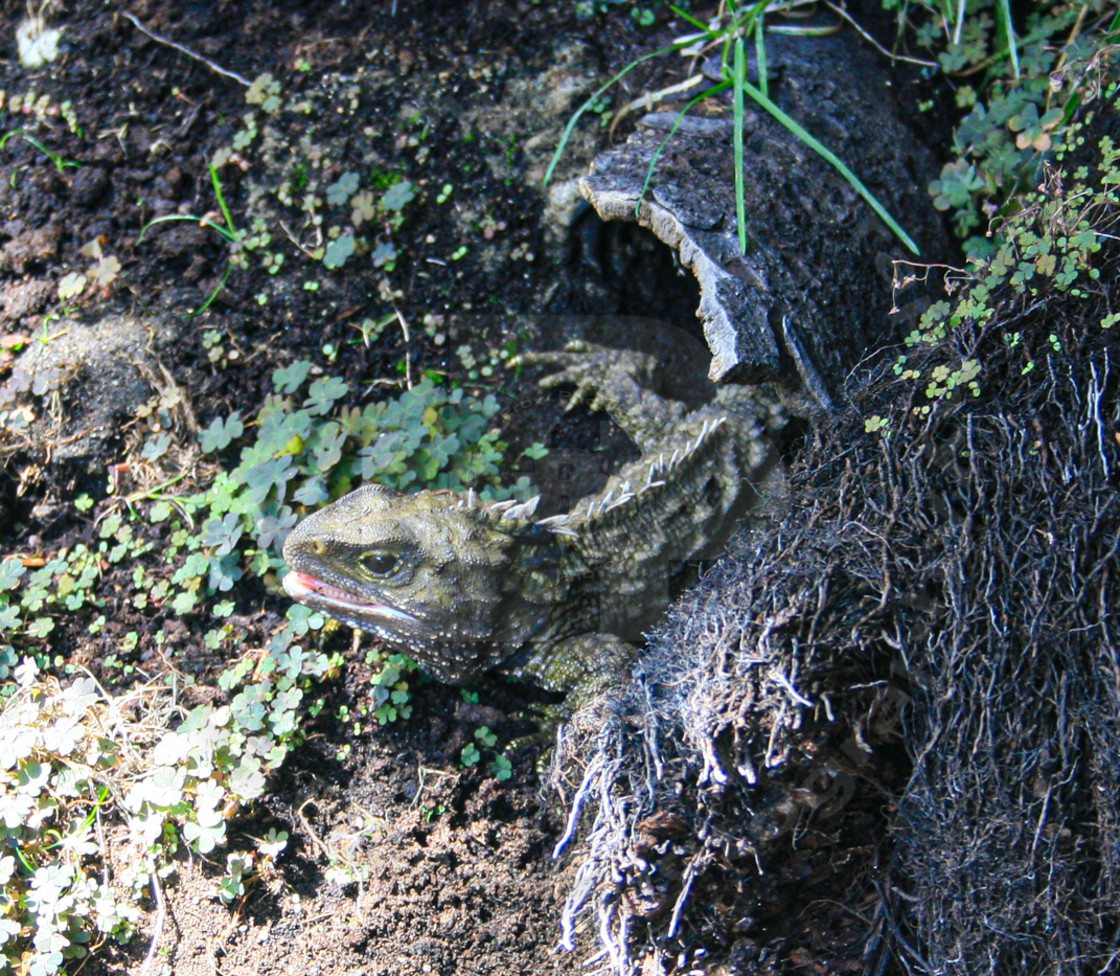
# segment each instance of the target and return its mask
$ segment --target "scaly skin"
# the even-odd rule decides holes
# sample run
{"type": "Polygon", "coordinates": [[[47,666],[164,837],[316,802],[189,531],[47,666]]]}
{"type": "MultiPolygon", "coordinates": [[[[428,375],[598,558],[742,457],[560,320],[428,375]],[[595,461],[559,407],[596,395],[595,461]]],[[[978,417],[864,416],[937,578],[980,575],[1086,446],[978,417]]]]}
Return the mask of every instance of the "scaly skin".
{"type": "Polygon", "coordinates": [[[462,685],[495,668],[555,691],[569,692],[569,709],[621,679],[637,642],[668,604],[670,578],[687,560],[711,556],[733,525],[757,500],[756,488],[778,461],[772,435],[786,420],[778,402],[745,387],[723,386],[713,402],[690,413],[680,403],[659,398],[646,388],[654,363],[649,356],[577,343],[562,352],[525,355],[520,362],[560,368],[541,385],[575,384],[573,400],[607,411],[644,453],[611,478],[601,493],[579,500],[566,515],[534,520],[535,499],[524,504],[482,502],[471,492],[400,493],[375,485],[360,488],[304,519],[287,538],[283,554],[291,570],[283,582],[292,598],[374,634],[408,655],[439,680],[462,685]]]}

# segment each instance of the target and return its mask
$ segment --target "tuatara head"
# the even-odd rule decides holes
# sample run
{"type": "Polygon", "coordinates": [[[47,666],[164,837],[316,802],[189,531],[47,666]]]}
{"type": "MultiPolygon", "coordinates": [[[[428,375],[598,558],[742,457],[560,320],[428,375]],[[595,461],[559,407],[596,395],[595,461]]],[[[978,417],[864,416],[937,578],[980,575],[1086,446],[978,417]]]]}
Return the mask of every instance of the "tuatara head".
{"type": "Polygon", "coordinates": [[[348,624],[373,633],[412,658],[437,679],[463,685],[511,656],[548,615],[550,594],[535,595],[523,568],[530,563],[543,570],[541,560],[525,560],[525,547],[552,547],[554,536],[527,520],[533,506],[485,505],[472,497],[449,492],[400,493],[373,484],[357,490],[305,518],[288,536],[282,553],[291,570],[283,580],[287,594],[348,624]]]}

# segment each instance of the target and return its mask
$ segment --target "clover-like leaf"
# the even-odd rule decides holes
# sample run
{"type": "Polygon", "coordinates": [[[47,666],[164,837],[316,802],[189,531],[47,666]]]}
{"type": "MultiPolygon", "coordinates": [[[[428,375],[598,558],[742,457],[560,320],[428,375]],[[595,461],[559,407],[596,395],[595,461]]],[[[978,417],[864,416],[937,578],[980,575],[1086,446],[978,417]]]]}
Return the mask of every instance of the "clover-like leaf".
{"type": "Polygon", "coordinates": [[[159,433],[154,437],[150,438],[145,442],[140,454],[145,460],[154,461],[166,454],[170,446],[171,438],[169,434],[165,433],[159,433]]]}
{"type": "Polygon", "coordinates": [[[940,174],[940,178],[931,182],[929,186],[930,195],[934,197],[934,207],[940,210],[959,209],[969,204],[973,193],[983,190],[985,186],[984,181],[978,175],[975,166],[959,159],[959,161],[945,165],[940,174]]]}
{"type": "Polygon", "coordinates": [[[327,245],[322,261],[327,268],[334,269],[342,267],[355,252],[355,240],[352,234],[347,233],[341,235],[333,240],[327,245]]]}
{"type": "Polygon", "coordinates": [[[246,890],[244,882],[237,878],[227,876],[223,876],[218,883],[218,894],[224,904],[230,905],[239,898],[244,895],[246,890]]]}
{"type": "Polygon", "coordinates": [[[171,607],[174,613],[180,616],[184,615],[192,611],[198,605],[199,599],[199,594],[195,591],[183,591],[175,595],[171,602],[171,607]]]}
{"type": "Polygon", "coordinates": [[[138,786],[140,790],[140,797],[157,807],[166,808],[175,806],[181,799],[186,773],[182,768],[166,766],[155,768],[138,786]]]}
{"type": "Polygon", "coordinates": [[[390,242],[384,241],[377,244],[372,253],[372,258],[373,262],[376,267],[385,267],[389,270],[392,270],[392,266],[398,256],[398,252],[395,246],[390,242]]]}
{"type": "MultiPolygon", "coordinates": [[[[0,917],[0,947],[18,936],[22,929],[21,924],[13,919],[0,917]]],[[[13,858],[9,857],[2,860],[5,862],[14,862],[13,858]]]]}
{"type": "Polygon", "coordinates": [[[495,778],[502,782],[507,781],[512,778],[513,772],[511,761],[505,755],[500,755],[495,757],[491,764],[491,771],[495,778]]]}
{"type": "Polygon", "coordinates": [[[228,513],[221,518],[212,518],[207,521],[203,528],[202,540],[204,545],[215,548],[215,555],[224,556],[232,551],[241,537],[243,530],[238,516],[234,513],[228,513]]]}
{"type": "Polygon", "coordinates": [[[226,823],[220,810],[204,807],[196,811],[196,819],[186,821],[183,825],[183,837],[201,854],[206,854],[212,851],[224,840],[226,832],[226,823]]]}
{"type": "Polygon", "coordinates": [[[231,703],[231,709],[234,719],[243,731],[258,731],[263,728],[267,714],[267,706],[263,699],[267,693],[266,685],[261,684],[248,686],[235,696],[231,703]]]}
{"type": "Polygon", "coordinates": [[[368,190],[354,195],[350,202],[352,207],[351,222],[356,228],[367,222],[373,220],[377,212],[374,195],[368,190]]]}
{"type": "Polygon", "coordinates": [[[274,545],[279,546],[299,519],[289,506],[283,505],[275,515],[264,516],[256,520],[256,543],[261,548],[268,548],[274,545]]]}
{"type": "Polygon", "coordinates": [[[119,278],[122,266],[120,260],[115,256],[109,255],[90,268],[89,273],[94,284],[103,289],[107,288],[119,278]]]}
{"type": "Polygon", "coordinates": [[[309,390],[308,398],[304,401],[304,405],[312,415],[321,415],[327,413],[332,407],[336,401],[344,396],[350,391],[346,381],[338,377],[324,377],[313,382],[309,390]]]}
{"type": "Polygon", "coordinates": [[[88,280],[84,274],[77,272],[69,272],[59,282],[57,290],[59,298],[64,302],[77,297],[83,293],[88,285],[88,280]]]}
{"type": "Polygon", "coordinates": [[[315,437],[308,446],[312,453],[316,468],[322,472],[328,472],[334,469],[340,462],[343,454],[343,449],[347,439],[347,434],[339,423],[333,422],[324,425],[317,430],[315,437]]]}
{"type": "Polygon", "coordinates": [[[54,619],[47,617],[37,617],[29,623],[27,630],[28,634],[35,639],[41,640],[45,638],[54,630],[55,624],[54,619]]]}
{"type": "Polygon", "coordinates": [[[274,828],[270,828],[266,836],[258,842],[258,849],[263,856],[274,858],[278,856],[286,848],[289,837],[288,831],[278,831],[274,828]]]}
{"type": "Polygon", "coordinates": [[[0,592],[11,590],[18,586],[20,581],[27,569],[20,559],[9,557],[0,562],[0,592]]]}
{"type": "Polygon", "coordinates": [[[201,447],[204,453],[211,453],[225,448],[235,439],[241,436],[244,431],[244,425],[240,418],[240,411],[235,411],[227,418],[216,417],[207,428],[201,432],[200,439],[201,447]]]}
{"type": "Polygon", "coordinates": [[[308,479],[292,496],[293,500],[305,506],[312,507],[320,504],[327,500],[330,496],[324,479],[320,477],[314,477],[308,479]]]}
{"type": "Polygon", "coordinates": [[[328,186],[326,193],[328,203],[336,206],[345,204],[357,190],[360,184],[360,178],[356,173],[346,172],[337,181],[328,186]]]}
{"type": "Polygon", "coordinates": [[[257,76],[252,83],[246,93],[246,102],[250,104],[263,105],[270,96],[278,95],[281,89],[280,83],[274,79],[271,73],[266,72],[257,76]]]}
{"type": "Polygon", "coordinates": [[[210,561],[210,570],[208,580],[208,585],[211,590],[226,592],[242,577],[243,571],[238,563],[239,559],[238,553],[234,552],[210,561]]]}
{"type": "Polygon", "coordinates": [[[417,190],[414,184],[407,180],[402,180],[391,187],[383,194],[380,203],[381,208],[388,211],[399,211],[417,196],[417,190]]]}
{"type": "Polygon", "coordinates": [[[296,476],[297,472],[291,455],[283,455],[250,467],[245,474],[245,482],[248,488],[247,499],[251,508],[259,509],[272,491],[276,491],[278,500],[282,501],[286,490],[287,482],[296,476]]]}
{"type": "Polygon", "coordinates": [[[272,382],[275,389],[282,393],[289,394],[295,392],[304,381],[312,369],[312,362],[305,360],[298,360],[289,366],[276,369],[272,375],[272,382]]]}
{"type": "Polygon", "coordinates": [[[1018,133],[1015,144],[1020,150],[1032,148],[1039,152],[1047,152],[1051,147],[1052,141],[1049,133],[1061,120],[1063,116],[1062,110],[1058,108],[1051,109],[1040,117],[1036,103],[1030,102],[1024,106],[1020,112],[1009,119],[1008,126],[1011,131],[1018,133]]]}
{"type": "Polygon", "coordinates": [[[255,799],[264,793],[266,783],[260,760],[255,757],[244,757],[230,776],[229,785],[231,792],[245,800],[255,799]]]}

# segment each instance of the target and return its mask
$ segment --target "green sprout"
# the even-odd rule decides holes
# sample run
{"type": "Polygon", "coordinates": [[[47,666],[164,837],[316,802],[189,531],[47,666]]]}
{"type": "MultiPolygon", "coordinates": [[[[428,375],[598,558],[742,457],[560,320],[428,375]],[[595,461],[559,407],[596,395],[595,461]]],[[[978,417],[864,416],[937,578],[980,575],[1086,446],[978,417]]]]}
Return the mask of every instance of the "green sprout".
{"type": "MultiPolygon", "coordinates": [[[[187,221],[213,230],[231,247],[240,243],[246,235],[246,231],[237,229],[225,200],[220,180],[216,168],[210,164],[209,169],[216,198],[221,212],[222,222],[215,221],[210,215],[201,216],[182,214],[168,214],[152,219],[143,225],[137,243],[139,243],[150,228],[159,224],[177,221],[187,221]]],[[[232,257],[217,286],[203,304],[189,315],[199,315],[210,307],[226,284],[233,270],[234,262],[232,257]]]]}

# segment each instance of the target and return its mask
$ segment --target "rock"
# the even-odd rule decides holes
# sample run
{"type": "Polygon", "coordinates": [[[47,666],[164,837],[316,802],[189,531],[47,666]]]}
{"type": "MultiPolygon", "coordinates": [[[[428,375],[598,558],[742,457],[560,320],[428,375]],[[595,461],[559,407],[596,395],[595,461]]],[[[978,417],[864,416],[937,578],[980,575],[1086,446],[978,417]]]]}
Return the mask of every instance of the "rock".
{"type": "Polygon", "coordinates": [[[137,417],[137,410],[153,395],[152,379],[161,375],[158,363],[159,350],[180,339],[185,329],[180,312],[156,311],[148,313],[107,314],[93,320],[63,319],[50,324],[45,341],[37,335],[22,351],[0,389],[0,409],[10,414],[6,426],[10,431],[24,425],[25,448],[38,464],[62,462],[78,466],[85,475],[101,476],[126,425],[137,417]]]}
{"type": "Polygon", "coordinates": [[[72,197],[75,203],[82,207],[91,208],[101,200],[109,186],[109,179],[105,171],[100,167],[92,165],[87,165],[79,169],[70,181],[72,197]]]}
{"type": "Polygon", "coordinates": [[[56,256],[58,251],[58,244],[63,228],[60,223],[49,223],[41,227],[33,228],[26,228],[22,221],[14,220],[6,223],[0,230],[0,235],[8,238],[0,249],[0,269],[10,269],[19,274],[26,274],[35,266],[48,262],[56,256]]]}
{"type": "Polygon", "coordinates": [[[27,280],[10,283],[0,288],[0,322],[3,326],[19,328],[28,319],[45,311],[56,296],[56,287],[51,281],[41,278],[32,278],[27,280]]]}
{"type": "MultiPolygon", "coordinates": [[[[794,378],[819,406],[829,407],[847,375],[868,350],[899,336],[898,317],[891,321],[889,258],[912,256],[837,170],[767,113],[756,107],[745,119],[747,254],[740,253],[735,214],[732,118],[725,102],[719,102],[726,114],[710,118],[660,111],[646,116],[624,146],[598,156],[580,189],[604,220],[636,220],[678,252],[681,263],[692,271],[700,285],[699,317],[712,355],[712,380],[765,381],[794,378]],[[650,161],[669,138],[644,196],[650,161]]],[[[923,188],[936,171],[932,158],[895,115],[887,75],[877,71],[851,35],[819,38],[772,36],[767,39],[771,99],[850,166],[929,257],[942,251],[944,240],[923,188]],[[840,85],[834,79],[857,78],[860,84],[840,85]]]]}

